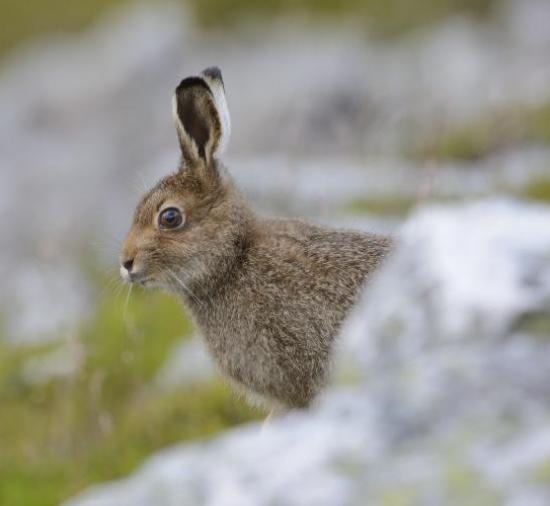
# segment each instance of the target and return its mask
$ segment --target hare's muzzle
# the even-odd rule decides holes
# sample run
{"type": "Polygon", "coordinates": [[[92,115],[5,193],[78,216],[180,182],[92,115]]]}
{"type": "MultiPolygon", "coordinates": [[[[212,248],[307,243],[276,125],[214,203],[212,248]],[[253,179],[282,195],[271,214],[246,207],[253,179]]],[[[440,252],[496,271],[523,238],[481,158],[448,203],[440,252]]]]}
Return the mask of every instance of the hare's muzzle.
{"type": "Polygon", "coordinates": [[[134,258],[121,258],[120,274],[123,279],[128,282],[132,282],[137,281],[138,275],[134,269],[134,258]]]}

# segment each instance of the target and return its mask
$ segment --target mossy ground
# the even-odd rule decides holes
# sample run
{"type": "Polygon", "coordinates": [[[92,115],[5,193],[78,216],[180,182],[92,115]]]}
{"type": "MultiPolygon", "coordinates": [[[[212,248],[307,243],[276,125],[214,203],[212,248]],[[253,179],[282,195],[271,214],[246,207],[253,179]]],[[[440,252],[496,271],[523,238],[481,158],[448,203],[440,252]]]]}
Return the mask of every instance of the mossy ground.
{"type": "Polygon", "coordinates": [[[421,144],[419,148],[413,149],[413,155],[417,158],[424,159],[447,160],[476,161],[501,150],[512,148],[523,145],[550,145],[550,102],[532,106],[525,106],[520,104],[508,107],[504,110],[498,110],[486,113],[468,123],[450,128],[442,128],[441,133],[428,141],[421,144]]]}
{"type": "Polygon", "coordinates": [[[303,20],[310,20],[316,22],[352,21],[372,34],[383,37],[394,36],[428,25],[453,14],[465,13],[484,18],[491,10],[495,0],[467,0],[460,2],[433,0],[419,0],[412,2],[404,0],[267,0],[260,2],[253,0],[198,0],[192,3],[199,20],[204,26],[227,27],[238,26],[247,17],[254,19],[273,19],[279,16],[298,16],[303,20]]]}
{"type": "Polygon", "coordinates": [[[525,187],[522,192],[522,196],[530,200],[541,202],[545,203],[550,204],[550,168],[548,172],[549,175],[545,177],[538,177],[531,179],[525,187]]]}
{"type": "Polygon", "coordinates": [[[200,387],[177,387],[167,391],[155,386],[153,379],[177,342],[190,331],[190,326],[178,302],[166,295],[145,293],[134,290],[125,309],[125,296],[110,294],[101,300],[94,314],[69,342],[27,347],[15,346],[0,342],[0,404],[2,408],[0,419],[0,504],[14,506],[54,505],[94,483],[114,479],[128,474],[154,451],[180,441],[209,437],[221,430],[252,419],[261,415],[249,409],[219,381],[200,387]],[[35,384],[25,374],[25,366],[29,361],[45,356],[57,346],[68,346],[74,350],[74,360],[81,364],[73,375],[35,384]]]}
{"type": "MultiPolygon", "coordinates": [[[[482,17],[488,14],[496,0],[464,0],[460,1],[420,0],[413,2],[406,0],[261,0],[175,0],[190,8],[199,23],[204,27],[226,30],[238,29],[242,22],[261,19],[271,22],[278,17],[297,16],[317,22],[330,22],[352,20],[372,33],[382,36],[392,36],[432,23],[454,13],[467,13],[482,17]]],[[[56,32],[70,32],[87,27],[109,8],[129,3],[129,0],[81,0],[77,2],[68,2],[61,0],[0,0],[1,19],[0,24],[0,57],[20,42],[35,36],[56,32]]]]}
{"type": "Polygon", "coordinates": [[[343,207],[346,214],[357,215],[393,216],[403,216],[409,213],[417,203],[416,199],[411,197],[391,195],[376,197],[372,196],[367,198],[357,198],[350,201],[343,207]]]}

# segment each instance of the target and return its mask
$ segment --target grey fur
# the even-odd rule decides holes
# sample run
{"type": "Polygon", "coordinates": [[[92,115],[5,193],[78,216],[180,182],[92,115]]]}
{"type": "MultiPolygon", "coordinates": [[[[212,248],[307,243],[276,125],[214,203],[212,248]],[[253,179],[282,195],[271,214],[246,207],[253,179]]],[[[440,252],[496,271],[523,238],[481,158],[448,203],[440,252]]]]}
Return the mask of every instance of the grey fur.
{"type": "MultiPolygon", "coordinates": [[[[260,400],[270,407],[283,409],[308,406],[326,383],[334,340],[345,317],[357,299],[361,288],[391,249],[392,241],[388,237],[357,232],[331,229],[297,220],[261,218],[251,210],[216,157],[215,147],[222,143],[219,118],[216,112],[216,104],[206,87],[193,86],[193,98],[199,94],[194,111],[209,128],[211,152],[195,149],[192,138],[182,126],[190,122],[188,118],[176,118],[183,161],[178,172],[163,179],[143,199],[136,211],[134,222],[122,249],[121,262],[133,260],[132,272],[123,274],[132,281],[173,291],[181,297],[202,332],[209,351],[224,376],[251,400],[260,400]],[[175,205],[185,216],[185,225],[179,230],[160,230],[156,219],[162,210],[175,205]]],[[[221,73],[210,70],[198,78],[210,87],[212,76],[221,82],[221,73]]],[[[179,85],[177,100],[190,100],[178,94],[187,92],[179,85]]]]}

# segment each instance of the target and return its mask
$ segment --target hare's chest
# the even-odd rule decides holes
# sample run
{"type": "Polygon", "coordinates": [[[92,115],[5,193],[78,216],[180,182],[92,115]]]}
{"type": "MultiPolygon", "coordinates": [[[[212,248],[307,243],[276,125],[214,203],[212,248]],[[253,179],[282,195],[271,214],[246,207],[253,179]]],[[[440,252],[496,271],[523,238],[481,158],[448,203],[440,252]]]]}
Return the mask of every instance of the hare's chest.
{"type": "Polygon", "coordinates": [[[247,347],[242,336],[228,328],[220,327],[210,329],[204,333],[205,340],[209,351],[212,357],[216,362],[221,371],[226,374],[237,380],[241,380],[242,372],[248,369],[251,365],[247,355],[247,347]]]}
{"type": "Polygon", "coordinates": [[[248,333],[240,332],[227,326],[218,328],[205,333],[205,338],[209,351],[222,373],[232,380],[252,388],[256,388],[260,385],[269,381],[267,377],[271,368],[270,362],[273,358],[266,346],[259,346],[258,340],[248,333]]]}

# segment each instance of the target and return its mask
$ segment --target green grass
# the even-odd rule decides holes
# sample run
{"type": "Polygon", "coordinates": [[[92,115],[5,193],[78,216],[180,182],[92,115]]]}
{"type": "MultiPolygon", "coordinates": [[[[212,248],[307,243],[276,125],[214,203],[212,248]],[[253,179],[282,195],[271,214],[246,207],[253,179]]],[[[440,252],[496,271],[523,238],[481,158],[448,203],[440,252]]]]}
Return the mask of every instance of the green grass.
{"type": "Polygon", "coordinates": [[[385,196],[372,196],[368,198],[361,198],[353,199],[344,206],[344,210],[345,214],[358,215],[393,216],[404,216],[410,213],[416,207],[421,205],[436,204],[450,204],[461,201],[468,200],[457,196],[434,196],[423,198],[401,195],[387,195],[385,196]]]}
{"type": "Polygon", "coordinates": [[[319,22],[352,21],[376,35],[383,37],[399,35],[414,29],[428,25],[453,14],[464,13],[482,17],[487,16],[496,0],[417,0],[413,2],[406,0],[266,0],[259,2],[255,0],[197,0],[193,2],[194,9],[201,24],[208,27],[234,27],[249,19],[273,19],[279,17],[297,16],[301,19],[319,22]]]}
{"type": "Polygon", "coordinates": [[[526,186],[522,192],[522,196],[530,200],[537,201],[545,203],[550,203],[550,176],[544,177],[540,176],[532,179],[526,186]]]}
{"type": "Polygon", "coordinates": [[[0,0],[1,19],[0,24],[0,55],[4,54],[19,43],[29,38],[52,33],[74,32],[82,29],[90,25],[103,13],[111,7],[125,3],[125,0],[86,0],[70,2],[62,0],[0,0]]]}
{"type": "Polygon", "coordinates": [[[124,296],[109,295],[100,302],[94,315],[84,324],[70,346],[75,352],[75,361],[80,357],[81,366],[73,376],[49,380],[42,384],[30,383],[24,373],[25,364],[50,352],[56,345],[35,346],[22,348],[0,343],[0,403],[2,410],[0,421],[0,504],[14,506],[44,506],[57,504],[91,484],[127,475],[154,451],[180,441],[209,437],[223,429],[250,420],[259,415],[248,408],[219,382],[200,387],[178,387],[169,391],[159,389],[152,380],[175,345],[190,328],[179,303],[169,296],[136,292],[131,297],[124,319],[124,296]]]}
{"type": "Polygon", "coordinates": [[[427,159],[449,159],[469,161],[474,161],[485,157],[500,150],[528,144],[550,145],[550,102],[534,106],[526,106],[518,105],[502,110],[494,111],[481,116],[469,123],[447,130],[443,129],[441,134],[423,144],[417,149],[413,150],[416,158],[427,159]]]}
{"type": "Polygon", "coordinates": [[[550,460],[546,459],[539,463],[532,472],[533,485],[538,485],[547,486],[550,482],[550,460]]]}
{"type": "Polygon", "coordinates": [[[428,158],[445,159],[451,159],[469,161],[475,161],[481,159],[495,151],[500,137],[493,129],[491,124],[485,121],[481,121],[471,125],[460,127],[455,130],[450,132],[439,139],[436,144],[427,146],[422,152],[423,156],[428,158]]]}
{"type": "MultiPolygon", "coordinates": [[[[189,6],[202,27],[234,31],[244,22],[261,19],[263,23],[270,23],[277,17],[297,16],[315,22],[353,21],[373,33],[382,36],[391,36],[433,23],[449,15],[457,13],[467,13],[479,16],[487,16],[496,0],[417,0],[413,2],[405,0],[190,0],[176,0],[189,6]]],[[[130,2],[127,0],[82,0],[71,2],[60,0],[0,0],[0,57],[21,42],[32,37],[53,33],[78,31],[90,25],[108,9],[130,2]]]]}
{"type": "Polygon", "coordinates": [[[379,216],[402,216],[408,214],[417,203],[417,200],[411,197],[391,195],[386,196],[363,198],[357,198],[352,200],[345,205],[344,210],[345,214],[358,215],[362,215],[369,214],[379,216]]]}
{"type": "Polygon", "coordinates": [[[528,334],[546,342],[550,339],[550,317],[547,313],[541,312],[528,312],[520,317],[518,320],[514,322],[512,330],[516,333],[528,334]]]}

